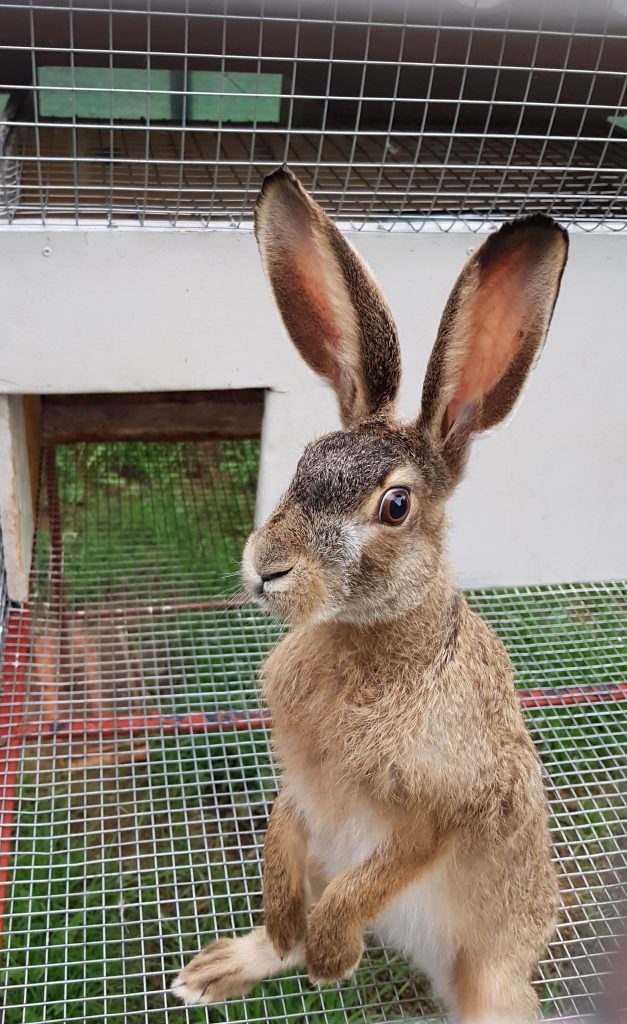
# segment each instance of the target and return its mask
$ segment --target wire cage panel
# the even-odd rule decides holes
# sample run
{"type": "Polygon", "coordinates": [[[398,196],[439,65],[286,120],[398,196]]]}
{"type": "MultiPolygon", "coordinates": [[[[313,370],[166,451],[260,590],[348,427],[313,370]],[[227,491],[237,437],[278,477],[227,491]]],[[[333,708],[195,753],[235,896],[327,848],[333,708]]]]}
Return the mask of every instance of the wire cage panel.
{"type": "MultiPolygon", "coordinates": [[[[16,777],[10,817],[10,860],[0,881],[6,904],[0,981],[7,1024],[38,1024],[50,1021],[206,1021],[205,1009],[182,1009],[168,993],[169,981],[182,962],[209,938],[247,930],[259,922],[263,833],[277,783],[268,745],[267,717],[259,705],[255,679],[259,663],[282,629],[239,600],[236,575],[240,547],[253,519],[258,441],[158,445],[82,444],[45,452],[30,606],[11,612],[4,656],[0,735],[14,750],[16,777]]],[[[562,879],[562,920],[537,981],[546,1019],[592,1018],[620,935],[627,863],[627,703],[625,629],[627,586],[613,583],[470,592],[469,602],[501,633],[514,662],[523,702],[547,772],[555,853],[562,879]]],[[[346,1023],[442,1018],[422,979],[386,950],[370,948],[353,980],[319,991],[298,973],[260,986],[245,999],[214,1008],[213,1021],[321,1020],[346,1023]]]]}
{"type": "Polygon", "coordinates": [[[240,0],[139,0],[132,4],[100,0],[2,0],[0,11],[3,89],[14,104],[3,120],[12,144],[0,156],[14,178],[0,209],[8,222],[242,226],[251,220],[253,203],[264,175],[286,160],[334,217],[360,225],[450,228],[456,222],[472,229],[522,212],[544,210],[569,223],[622,229],[626,220],[627,13],[619,0],[521,5],[508,0],[486,5],[477,0],[398,1],[301,0],[290,8],[276,0],[259,7],[240,0]],[[18,151],[21,171],[18,194],[15,179],[18,151]]]}

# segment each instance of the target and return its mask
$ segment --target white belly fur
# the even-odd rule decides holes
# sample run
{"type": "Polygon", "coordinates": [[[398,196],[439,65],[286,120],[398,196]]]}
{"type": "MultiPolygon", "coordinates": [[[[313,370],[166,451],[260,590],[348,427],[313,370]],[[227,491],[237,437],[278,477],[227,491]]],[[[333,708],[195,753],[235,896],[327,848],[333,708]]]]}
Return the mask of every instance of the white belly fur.
{"type": "MultiPolygon", "coordinates": [[[[381,943],[398,951],[416,967],[428,975],[436,992],[440,994],[447,990],[456,949],[454,902],[449,879],[450,864],[447,858],[443,858],[420,879],[403,890],[388,905],[383,912],[368,928],[381,943]]],[[[384,838],[386,829],[367,804],[356,805],[352,802],[350,813],[343,813],[343,809],[321,808],[311,801],[305,787],[295,786],[290,779],[286,787],[304,816],[310,837],[309,850],[320,866],[327,881],[344,871],[361,863],[384,838]]]]}

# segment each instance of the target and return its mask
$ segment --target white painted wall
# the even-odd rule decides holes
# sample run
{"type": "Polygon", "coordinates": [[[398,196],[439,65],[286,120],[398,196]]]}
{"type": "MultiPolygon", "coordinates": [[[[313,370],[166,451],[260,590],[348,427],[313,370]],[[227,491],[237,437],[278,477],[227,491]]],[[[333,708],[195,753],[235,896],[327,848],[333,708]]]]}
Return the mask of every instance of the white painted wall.
{"type": "MultiPolygon", "coordinates": [[[[251,233],[96,230],[7,230],[0,231],[2,333],[0,337],[0,390],[11,393],[35,393],[260,387],[271,389],[266,408],[258,515],[265,516],[288,481],[302,446],[309,438],[338,425],[333,398],[293,352],[273,307],[251,233]]],[[[451,504],[451,550],[461,583],[470,586],[626,577],[627,547],[624,532],[627,492],[625,410],[627,355],[623,325],[627,275],[627,236],[573,233],[570,257],[548,342],[522,405],[507,427],[476,443],[467,477],[451,504]]],[[[401,406],[407,417],[416,413],[422,377],[445,299],[476,235],[372,231],[350,235],[381,281],[399,324],[405,362],[401,406]]]]}

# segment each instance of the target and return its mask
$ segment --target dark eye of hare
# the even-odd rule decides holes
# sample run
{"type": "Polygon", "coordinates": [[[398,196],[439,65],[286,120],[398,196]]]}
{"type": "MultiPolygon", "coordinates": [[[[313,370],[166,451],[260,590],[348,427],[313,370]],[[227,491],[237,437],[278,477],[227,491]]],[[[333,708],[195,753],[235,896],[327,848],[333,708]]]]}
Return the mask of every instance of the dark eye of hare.
{"type": "Polygon", "coordinates": [[[379,508],[379,521],[392,526],[398,525],[404,521],[408,514],[410,506],[410,498],[408,490],[404,488],[392,488],[386,492],[381,500],[379,508]]]}

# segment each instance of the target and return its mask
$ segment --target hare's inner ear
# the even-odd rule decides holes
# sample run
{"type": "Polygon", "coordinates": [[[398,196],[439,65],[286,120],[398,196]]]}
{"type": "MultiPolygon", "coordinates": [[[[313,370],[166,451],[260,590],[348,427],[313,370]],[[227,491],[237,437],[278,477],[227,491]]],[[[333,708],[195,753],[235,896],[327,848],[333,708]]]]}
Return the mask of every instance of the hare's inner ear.
{"type": "Polygon", "coordinates": [[[548,217],[538,215],[510,222],[488,238],[467,263],[450,296],[441,321],[437,339],[427,368],[419,423],[456,469],[461,469],[467,443],[473,432],[487,429],[502,420],[511,410],[546,337],[567,256],[568,242],[566,233],[548,217]]]}
{"type": "Polygon", "coordinates": [[[335,389],[344,426],[353,426],[372,416],[386,414],[395,400],[400,380],[400,355],[395,325],[386,303],[365,265],[323,211],[308,195],[294,176],[284,168],[266,178],[255,210],[255,229],[264,265],[285,325],[295,345],[307,363],[335,389]]]}

